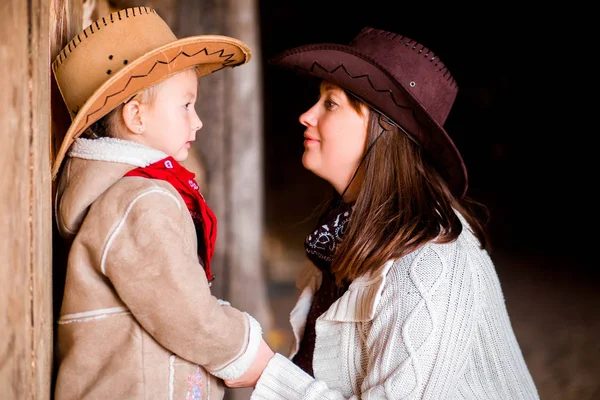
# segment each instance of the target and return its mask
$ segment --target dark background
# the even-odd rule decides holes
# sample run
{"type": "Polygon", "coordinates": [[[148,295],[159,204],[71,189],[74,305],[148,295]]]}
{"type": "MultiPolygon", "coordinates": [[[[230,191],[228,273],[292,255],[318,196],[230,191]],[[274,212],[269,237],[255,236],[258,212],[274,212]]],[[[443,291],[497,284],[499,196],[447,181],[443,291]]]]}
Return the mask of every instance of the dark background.
{"type": "MultiPolygon", "coordinates": [[[[303,129],[297,118],[317,100],[317,85],[266,63],[268,59],[287,48],[318,42],[348,43],[365,26],[387,30],[409,37],[430,48],[450,70],[459,85],[459,93],[444,127],[459,148],[467,167],[470,182],[467,195],[485,204],[490,212],[489,230],[494,259],[515,333],[542,400],[599,400],[600,392],[600,274],[594,251],[597,246],[596,187],[596,110],[594,44],[582,33],[586,11],[568,3],[531,8],[524,3],[474,3],[464,8],[427,2],[404,3],[377,0],[355,3],[345,2],[260,0],[261,51],[264,64],[264,93],[266,230],[302,255],[302,241],[315,224],[315,210],[330,190],[329,185],[302,167],[303,129]],[[574,20],[568,15],[574,11],[580,15],[574,20]]],[[[287,316],[296,292],[270,291],[281,329],[288,329],[287,316]]]]}
{"type": "MultiPolygon", "coordinates": [[[[598,130],[584,120],[586,114],[576,108],[585,101],[567,93],[582,86],[582,72],[573,66],[589,57],[590,50],[580,52],[574,47],[579,38],[567,36],[560,28],[564,22],[554,22],[548,9],[529,13],[516,3],[486,4],[484,8],[477,8],[476,3],[463,9],[426,2],[409,3],[374,0],[352,6],[347,2],[261,0],[260,7],[263,58],[267,60],[287,48],[315,42],[330,42],[346,44],[365,26],[387,30],[410,37],[432,49],[451,71],[459,86],[458,97],[444,126],[463,155],[469,175],[469,196],[486,203],[491,212],[490,229],[494,246],[516,252],[545,253],[573,258],[573,265],[595,275],[589,250],[582,247],[595,243],[593,188],[587,177],[591,175],[591,153],[595,146],[595,135],[586,132],[598,130]]],[[[301,167],[303,132],[297,116],[314,104],[318,89],[312,84],[276,67],[264,64],[265,98],[265,179],[270,191],[296,191],[301,195],[328,187],[301,167]]],[[[316,196],[306,199],[308,209],[322,197],[316,196]]],[[[278,204],[267,204],[267,213],[277,208],[278,204]]]]}

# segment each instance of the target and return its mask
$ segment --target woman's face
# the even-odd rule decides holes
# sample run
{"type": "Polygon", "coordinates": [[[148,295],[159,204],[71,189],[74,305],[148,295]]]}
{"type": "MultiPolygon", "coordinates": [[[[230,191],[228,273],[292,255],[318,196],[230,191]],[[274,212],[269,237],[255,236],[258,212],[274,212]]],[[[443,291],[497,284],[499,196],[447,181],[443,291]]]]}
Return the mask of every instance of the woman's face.
{"type": "MultiPolygon", "coordinates": [[[[320,93],[318,101],[308,110],[300,116],[299,122],[306,127],[304,134],[304,143],[305,149],[302,160],[304,167],[333,185],[337,192],[342,194],[350,182],[361,161],[366,149],[368,118],[368,108],[361,103],[362,112],[358,112],[351,104],[345,92],[337,85],[324,81],[320,86],[320,93]]],[[[347,195],[351,192],[357,193],[360,179],[357,175],[352,184],[352,188],[347,190],[347,195]]]]}

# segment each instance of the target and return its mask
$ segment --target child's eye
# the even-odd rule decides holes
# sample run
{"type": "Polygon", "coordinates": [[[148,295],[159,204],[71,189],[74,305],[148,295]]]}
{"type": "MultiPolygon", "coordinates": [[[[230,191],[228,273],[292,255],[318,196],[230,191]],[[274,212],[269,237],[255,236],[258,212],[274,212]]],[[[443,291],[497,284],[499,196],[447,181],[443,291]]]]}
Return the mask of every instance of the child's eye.
{"type": "Polygon", "coordinates": [[[184,108],[187,110],[189,110],[192,105],[192,104],[193,103],[189,102],[185,104],[184,108]]]}

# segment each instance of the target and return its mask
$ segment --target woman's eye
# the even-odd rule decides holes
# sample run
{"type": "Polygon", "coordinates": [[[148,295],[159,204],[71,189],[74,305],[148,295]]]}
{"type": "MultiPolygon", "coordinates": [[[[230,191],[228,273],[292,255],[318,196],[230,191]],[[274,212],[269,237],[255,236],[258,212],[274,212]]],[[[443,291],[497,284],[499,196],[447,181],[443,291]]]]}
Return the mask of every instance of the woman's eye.
{"type": "Polygon", "coordinates": [[[331,109],[337,105],[336,103],[330,100],[325,100],[324,103],[327,109],[331,109]]]}

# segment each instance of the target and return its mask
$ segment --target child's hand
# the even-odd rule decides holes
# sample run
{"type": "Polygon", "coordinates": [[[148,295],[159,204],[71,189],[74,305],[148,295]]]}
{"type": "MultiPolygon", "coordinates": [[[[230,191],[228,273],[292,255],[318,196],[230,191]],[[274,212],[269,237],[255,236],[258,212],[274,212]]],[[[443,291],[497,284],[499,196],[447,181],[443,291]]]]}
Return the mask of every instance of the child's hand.
{"type": "Polygon", "coordinates": [[[225,384],[229,387],[235,388],[248,387],[254,387],[271,358],[274,356],[274,353],[265,341],[261,339],[257,355],[253,363],[247,371],[243,375],[236,379],[232,380],[224,380],[225,384]]]}

